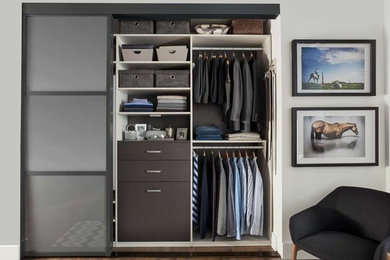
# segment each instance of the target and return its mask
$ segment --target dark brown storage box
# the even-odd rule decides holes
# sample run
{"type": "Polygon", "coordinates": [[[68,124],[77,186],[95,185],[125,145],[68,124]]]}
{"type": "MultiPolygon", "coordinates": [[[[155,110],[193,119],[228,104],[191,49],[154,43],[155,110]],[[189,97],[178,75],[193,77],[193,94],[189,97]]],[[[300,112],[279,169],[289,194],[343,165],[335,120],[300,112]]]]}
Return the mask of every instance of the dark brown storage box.
{"type": "Polygon", "coordinates": [[[156,33],[159,34],[189,34],[190,32],[190,25],[189,20],[165,20],[161,21],[156,21],[156,33]]]}
{"type": "Polygon", "coordinates": [[[154,71],[152,70],[120,70],[119,73],[119,87],[123,88],[124,87],[154,87],[154,71]]]}
{"type": "Polygon", "coordinates": [[[234,19],[232,22],[232,28],[233,34],[263,34],[264,32],[264,20],[260,19],[234,19]]]}
{"type": "Polygon", "coordinates": [[[158,87],[189,87],[189,71],[187,70],[156,70],[155,73],[155,86],[158,87]]]}
{"type": "Polygon", "coordinates": [[[120,25],[120,33],[125,34],[153,34],[154,32],[154,22],[151,20],[121,20],[120,25]]]}

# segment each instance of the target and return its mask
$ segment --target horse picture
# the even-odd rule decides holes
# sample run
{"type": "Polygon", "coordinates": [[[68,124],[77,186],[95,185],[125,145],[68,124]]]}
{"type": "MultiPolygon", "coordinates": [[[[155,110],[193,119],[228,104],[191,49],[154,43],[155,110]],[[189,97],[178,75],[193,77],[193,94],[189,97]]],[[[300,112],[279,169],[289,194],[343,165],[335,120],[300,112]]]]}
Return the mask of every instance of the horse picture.
{"type": "Polygon", "coordinates": [[[313,82],[317,84],[319,83],[320,75],[317,68],[310,74],[310,76],[307,82],[308,83],[310,83],[310,79],[311,81],[313,78],[313,82]]]}
{"type": "Polygon", "coordinates": [[[345,107],[302,107],[292,109],[293,125],[293,166],[318,166],[342,165],[377,164],[377,157],[376,157],[378,145],[377,139],[378,131],[378,118],[377,108],[365,107],[355,107],[351,108],[345,107]]]}
{"type": "Polygon", "coordinates": [[[329,123],[322,120],[317,120],[312,123],[311,128],[311,138],[321,140],[323,135],[328,138],[331,139],[341,138],[343,134],[345,132],[350,130],[358,136],[359,132],[357,128],[356,123],[329,123]]]}

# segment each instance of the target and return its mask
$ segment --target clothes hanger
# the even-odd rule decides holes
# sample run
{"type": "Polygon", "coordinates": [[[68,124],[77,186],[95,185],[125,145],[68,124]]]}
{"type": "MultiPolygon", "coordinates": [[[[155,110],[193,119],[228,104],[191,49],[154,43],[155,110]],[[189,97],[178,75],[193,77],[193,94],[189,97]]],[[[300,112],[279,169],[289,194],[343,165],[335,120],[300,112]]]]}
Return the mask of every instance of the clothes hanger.
{"type": "Polygon", "coordinates": [[[221,154],[219,150],[218,151],[218,158],[220,159],[221,158],[221,154]]]}
{"type": "Polygon", "coordinates": [[[203,152],[203,156],[206,156],[206,153],[204,149],[203,152]]]}
{"type": "Polygon", "coordinates": [[[252,153],[253,158],[255,158],[256,157],[255,150],[253,150],[252,153]]]}
{"type": "Polygon", "coordinates": [[[232,150],[233,158],[235,158],[235,154],[234,150],[232,150]]]}
{"type": "Polygon", "coordinates": [[[250,58],[254,60],[254,56],[252,50],[250,53],[250,58]]]}
{"type": "Polygon", "coordinates": [[[229,155],[227,150],[225,150],[226,159],[229,159],[229,155]]]}
{"type": "Polygon", "coordinates": [[[245,59],[246,59],[246,57],[244,51],[242,51],[242,58],[245,59]]]}
{"type": "Polygon", "coordinates": [[[245,157],[248,157],[248,154],[246,149],[245,152],[245,157]]]}
{"type": "Polygon", "coordinates": [[[239,150],[239,158],[241,158],[242,157],[241,150],[239,150]]]}

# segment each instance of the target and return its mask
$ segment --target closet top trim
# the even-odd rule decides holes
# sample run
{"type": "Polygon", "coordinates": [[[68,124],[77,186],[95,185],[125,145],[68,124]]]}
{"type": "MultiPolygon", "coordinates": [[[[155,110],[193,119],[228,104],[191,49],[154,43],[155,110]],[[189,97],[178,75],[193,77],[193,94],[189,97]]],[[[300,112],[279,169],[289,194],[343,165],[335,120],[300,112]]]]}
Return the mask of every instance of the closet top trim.
{"type": "Polygon", "coordinates": [[[125,17],[138,17],[145,18],[152,17],[156,19],[160,17],[166,19],[169,15],[169,19],[176,18],[184,18],[188,19],[201,18],[223,18],[227,19],[240,18],[251,18],[274,19],[280,14],[280,4],[125,4],[119,3],[115,4],[101,3],[22,3],[22,13],[25,15],[113,15],[118,18],[125,17]]]}

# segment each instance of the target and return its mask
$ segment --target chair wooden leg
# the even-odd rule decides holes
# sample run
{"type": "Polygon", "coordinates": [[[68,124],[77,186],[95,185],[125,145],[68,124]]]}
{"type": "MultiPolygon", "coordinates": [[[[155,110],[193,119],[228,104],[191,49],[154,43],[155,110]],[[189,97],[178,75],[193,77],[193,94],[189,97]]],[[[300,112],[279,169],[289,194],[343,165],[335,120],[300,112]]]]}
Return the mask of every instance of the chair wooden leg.
{"type": "Polygon", "coordinates": [[[388,252],[387,255],[387,260],[390,260],[390,252],[388,252]]]}
{"type": "Polygon", "coordinates": [[[292,254],[291,260],[297,260],[297,253],[300,249],[294,244],[293,243],[292,254]]]}

